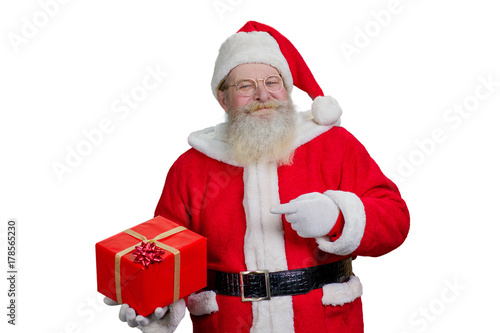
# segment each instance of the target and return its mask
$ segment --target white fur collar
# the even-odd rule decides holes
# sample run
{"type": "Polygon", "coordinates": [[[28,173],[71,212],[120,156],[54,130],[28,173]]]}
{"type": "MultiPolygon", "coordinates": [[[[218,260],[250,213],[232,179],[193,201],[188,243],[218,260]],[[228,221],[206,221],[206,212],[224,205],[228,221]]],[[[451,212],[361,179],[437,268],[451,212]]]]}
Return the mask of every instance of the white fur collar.
{"type": "MultiPolygon", "coordinates": [[[[194,148],[200,152],[212,158],[234,166],[242,166],[235,161],[230,145],[227,143],[226,132],[227,123],[220,123],[218,125],[194,132],[188,136],[188,143],[194,148]]],[[[293,150],[306,143],[335,126],[340,126],[340,117],[331,124],[327,125],[320,125],[314,116],[312,111],[306,111],[297,113],[297,137],[293,146],[293,150]]]]}

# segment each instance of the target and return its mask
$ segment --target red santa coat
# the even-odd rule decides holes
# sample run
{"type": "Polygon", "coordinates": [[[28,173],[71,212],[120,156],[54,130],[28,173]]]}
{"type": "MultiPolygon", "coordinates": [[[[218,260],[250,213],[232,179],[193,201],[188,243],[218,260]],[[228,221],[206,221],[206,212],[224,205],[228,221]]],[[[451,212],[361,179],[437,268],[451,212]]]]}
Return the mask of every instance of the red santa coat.
{"type": "MultiPolygon", "coordinates": [[[[178,158],[169,171],[163,191],[155,213],[177,221],[208,239],[208,268],[225,272],[235,272],[266,269],[270,272],[308,267],[334,262],[350,256],[380,256],[398,247],[405,239],[409,229],[409,212],[396,187],[381,171],[362,145],[345,128],[315,124],[310,113],[300,113],[295,152],[292,165],[278,166],[270,161],[241,167],[234,160],[224,135],[224,124],[194,133],[188,139],[193,148],[178,158]],[[343,220],[337,235],[317,238],[301,238],[281,216],[270,213],[270,207],[280,203],[286,203],[304,193],[319,192],[327,195],[339,206],[343,220]]],[[[347,283],[331,284],[304,295],[274,297],[268,301],[243,303],[239,297],[219,295],[209,291],[190,296],[188,303],[195,332],[363,332],[361,299],[362,289],[358,277],[354,276],[347,283]]]]}

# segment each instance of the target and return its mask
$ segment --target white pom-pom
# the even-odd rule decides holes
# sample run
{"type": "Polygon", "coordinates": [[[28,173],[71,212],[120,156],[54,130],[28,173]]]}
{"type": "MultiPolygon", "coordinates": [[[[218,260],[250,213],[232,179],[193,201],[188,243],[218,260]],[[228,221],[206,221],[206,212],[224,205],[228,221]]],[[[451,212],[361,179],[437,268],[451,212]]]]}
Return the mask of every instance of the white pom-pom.
{"type": "Polygon", "coordinates": [[[338,103],[333,97],[329,96],[319,96],[314,99],[312,106],[312,111],[315,122],[319,124],[328,126],[336,123],[340,123],[340,119],[342,111],[338,103]]]}

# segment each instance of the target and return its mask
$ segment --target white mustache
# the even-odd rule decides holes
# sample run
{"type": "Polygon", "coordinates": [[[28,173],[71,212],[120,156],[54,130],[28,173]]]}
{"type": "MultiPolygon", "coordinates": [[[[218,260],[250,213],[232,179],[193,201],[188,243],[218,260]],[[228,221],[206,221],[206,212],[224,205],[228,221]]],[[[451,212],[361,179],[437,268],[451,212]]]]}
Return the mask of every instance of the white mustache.
{"type": "Polygon", "coordinates": [[[279,102],[274,100],[271,100],[263,103],[256,101],[251,103],[247,105],[242,108],[242,111],[246,113],[250,113],[261,110],[262,109],[276,109],[282,105],[283,104],[279,102]]]}

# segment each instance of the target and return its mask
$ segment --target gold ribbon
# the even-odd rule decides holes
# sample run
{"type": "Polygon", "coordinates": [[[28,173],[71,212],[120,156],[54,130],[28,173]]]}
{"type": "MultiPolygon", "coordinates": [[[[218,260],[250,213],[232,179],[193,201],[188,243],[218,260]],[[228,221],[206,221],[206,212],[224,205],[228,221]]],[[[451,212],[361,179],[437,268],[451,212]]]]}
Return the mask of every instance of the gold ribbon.
{"type": "MultiPolygon", "coordinates": [[[[159,240],[180,232],[187,229],[180,226],[162,233],[151,239],[148,239],[143,235],[133,230],[129,229],[125,230],[124,232],[142,241],[119,252],[115,256],[115,282],[117,302],[121,304],[122,302],[121,290],[120,267],[121,257],[126,254],[135,249],[135,247],[139,245],[143,242],[151,242],[159,240]]],[[[180,251],[174,248],[157,241],[156,246],[157,246],[173,254],[174,256],[174,302],[179,299],[180,273],[180,251]]]]}

